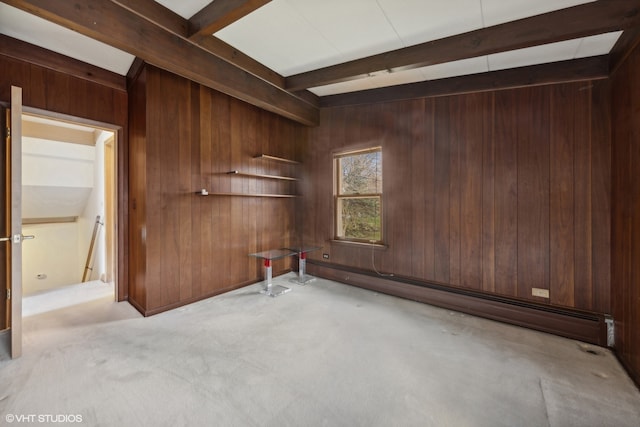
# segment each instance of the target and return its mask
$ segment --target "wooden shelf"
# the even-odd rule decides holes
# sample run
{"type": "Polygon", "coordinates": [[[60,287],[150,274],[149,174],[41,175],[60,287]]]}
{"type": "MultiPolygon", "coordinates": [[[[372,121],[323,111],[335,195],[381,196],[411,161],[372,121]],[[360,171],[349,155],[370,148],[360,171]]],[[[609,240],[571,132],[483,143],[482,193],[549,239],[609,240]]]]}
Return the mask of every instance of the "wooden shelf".
{"type": "Polygon", "coordinates": [[[284,194],[271,194],[249,193],[210,193],[207,195],[216,196],[227,196],[250,197],[258,197],[279,198],[294,198],[299,197],[298,195],[284,194]]]}
{"type": "Polygon", "coordinates": [[[259,159],[263,159],[277,161],[285,163],[295,164],[299,164],[299,162],[297,161],[292,160],[284,158],[262,154],[257,155],[253,158],[259,159]]]}
{"type": "Polygon", "coordinates": [[[274,175],[258,174],[242,172],[235,170],[236,171],[231,171],[227,172],[227,174],[243,176],[252,177],[283,180],[294,181],[298,181],[298,179],[296,178],[291,177],[274,175]]]}

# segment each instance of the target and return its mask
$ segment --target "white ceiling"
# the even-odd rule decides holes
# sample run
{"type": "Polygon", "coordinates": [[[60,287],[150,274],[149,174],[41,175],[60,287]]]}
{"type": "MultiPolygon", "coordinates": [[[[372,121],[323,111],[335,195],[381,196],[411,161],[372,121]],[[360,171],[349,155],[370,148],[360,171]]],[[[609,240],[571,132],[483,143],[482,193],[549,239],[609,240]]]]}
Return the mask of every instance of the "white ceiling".
{"type": "MultiPolygon", "coordinates": [[[[274,0],[251,14],[216,33],[217,37],[285,77],[291,75],[502,23],[589,2],[584,0],[317,0],[274,0]]],[[[386,72],[374,73],[367,78],[309,89],[321,96],[398,84],[422,81],[606,54],[612,49],[620,34],[612,33],[398,72],[386,72]]],[[[129,54],[6,5],[0,2],[0,33],[28,42],[123,75],[127,72],[134,58],[129,54]]],[[[208,4],[212,0],[159,0],[161,4],[187,19],[208,4]]]]}

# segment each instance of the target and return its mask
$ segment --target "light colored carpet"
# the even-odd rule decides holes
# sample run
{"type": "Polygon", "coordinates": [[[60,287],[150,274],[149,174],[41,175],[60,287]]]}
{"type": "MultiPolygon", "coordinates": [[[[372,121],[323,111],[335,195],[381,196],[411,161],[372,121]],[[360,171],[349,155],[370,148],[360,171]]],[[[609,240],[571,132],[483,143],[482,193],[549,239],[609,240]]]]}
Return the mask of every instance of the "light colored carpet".
{"type": "Polygon", "coordinates": [[[6,415],[80,415],[84,426],[538,426],[639,426],[640,394],[610,351],[553,336],[396,298],[320,279],[304,287],[286,283],[291,274],[273,280],[294,290],[275,299],[258,294],[260,283],[146,319],[126,303],[114,303],[110,297],[24,318],[24,357],[10,362],[4,353],[0,361],[0,425],[7,420],[6,415]]]}
{"type": "Polygon", "coordinates": [[[51,311],[108,297],[115,301],[114,287],[114,283],[107,283],[98,280],[67,286],[53,290],[28,295],[23,298],[23,317],[27,317],[51,311]]]}

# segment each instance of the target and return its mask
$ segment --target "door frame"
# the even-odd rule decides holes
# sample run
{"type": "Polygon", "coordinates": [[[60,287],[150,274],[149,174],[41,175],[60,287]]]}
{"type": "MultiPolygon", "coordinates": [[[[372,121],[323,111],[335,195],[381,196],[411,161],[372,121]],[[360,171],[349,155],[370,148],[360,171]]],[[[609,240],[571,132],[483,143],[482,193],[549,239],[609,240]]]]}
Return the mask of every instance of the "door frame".
{"type": "MultiPolygon", "coordinates": [[[[112,153],[112,176],[109,178],[112,191],[112,204],[109,208],[113,214],[111,224],[105,224],[105,234],[109,234],[113,237],[112,242],[112,248],[106,248],[112,255],[111,261],[112,265],[107,265],[107,270],[113,274],[114,290],[114,300],[119,301],[126,300],[126,291],[125,284],[121,280],[123,276],[122,274],[121,267],[117,261],[119,259],[120,251],[124,242],[121,242],[122,234],[118,232],[121,226],[119,213],[121,208],[121,202],[124,198],[119,197],[120,184],[125,177],[121,175],[127,172],[120,168],[120,161],[123,139],[123,130],[122,126],[112,124],[65,114],[27,106],[23,106],[22,113],[28,115],[37,116],[51,120],[60,121],[92,127],[113,132],[112,153]]],[[[105,175],[105,196],[107,184],[105,175]]],[[[105,210],[108,208],[105,203],[105,210]]]]}

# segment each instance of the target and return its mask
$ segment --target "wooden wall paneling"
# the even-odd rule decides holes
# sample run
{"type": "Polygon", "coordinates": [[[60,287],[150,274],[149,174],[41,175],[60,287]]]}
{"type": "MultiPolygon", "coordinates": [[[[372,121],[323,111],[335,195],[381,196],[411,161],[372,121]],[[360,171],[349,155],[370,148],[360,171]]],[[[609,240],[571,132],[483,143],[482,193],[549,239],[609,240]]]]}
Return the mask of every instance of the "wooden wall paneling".
{"type": "Polygon", "coordinates": [[[613,168],[612,181],[612,286],[611,299],[616,332],[615,341],[616,351],[623,361],[629,362],[631,358],[629,352],[631,343],[629,339],[631,335],[632,327],[628,310],[631,269],[630,236],[632,213],[629,208],[630,202],[630,172],[632,168],[632,161],[629,144],[632,119],[632,95],[630,85],[631,67],[628,62],[616,72],[612,96],[616,100],[613,104],[612,161],[613,168]]]}
{"type": "MultiPolygon", "coordinates": [[[[211,126],[211,156],[210,160],[212,177],[212,188],[214,192],[231,192],[231,177],[226,174],[230,164],[229,127],[229,100],[214,91],[209,91],[208,98],[212,108],[207,126],[211,126]]],[[[229,254],[227,250],[229,243],[230,211],[231,199],[226,197],[209,199],[211,210],[211,240],[208,246],[211,251],[212,268],[210,270],[210,274],[207,278],[207,290],[212,292],[218,287],[224,286],[230,280],[229,263],[229,254]]]]}
{"type": "Polygon", "coordinates": [[[94,117],[98,120],[106,122],[111,122],[109,119],[113,116],[113,112],[118,110],[114,102],[114,98],[112,94],[122,93],[120,92],[113,91],[106,87],[98,87],[93,83],[82,80],[77,80],[79,81],[71,83],[74,87],[81,82],[87,89],[91,91],[91,96],[86,98],[88,102],[87,101],[86,109],[87,113],[90,117],[94,117]],[[94,89],[88,89],[93,85],[94,89]]]}
{"type": "Polygon", "coordinates": [[[460,285],[466,288],[481,289],[482,285],[482,213],[483,143],[485,121],[484,116],[486,94],[481,93],[464,97],[463,114],[464,119],[461,126],[460,167],[460,238],[460,285]]]}
{"type": "MultiPolygon", "coordinates": [[[[585,176],[574,171],[574,167],[580,168],[579,161],[574,162],[574,152],[589,150],[588,141],[575,137],[574,112],[582,100],[577,99],[576,86],[570,85],[559,85],[551,88],[550,110],[551,130],[550,137],[550,231],[550,303],[573,307],[575,278],[574,263],[574,251],[582,250],[576,242],[574,236],[579,236],[581,230],[575,216],[584,215],[585,206],[575,207],[574,196],[574,181],[576,186],[589,186],[588,182],[583,184],[579,180],[585,176]],[[573,144],[584,147],[577,147],[573,144]]],[[[580,200],[578,187],[575,197],[580,200]]]]}
{"type": "MultiPolygon", "coordinates": [[[[219,176],[214,173],[212,162],[216,147],[213,140],[217,134],[213,128],[213,114],[212,91],[201,86],[198,89],[198,95],[192,97],[193,121],[197,116],[197,123],[193,123],[194,133],[193,138],[192,163],[197,166],[192,169],[192,191],[198,191],[202,189],[212,192],[218,187],[219,176]],[[197,99],[197,106],[194,104],[197,99]]],[[[196,296],[212,292],[211,279],[214,273],[214,267],[218,261],[214,252],[214,236],[213,231],[218,209],[218,201],[211,198],[193,195],[194,199],[194,220],[192,224],[192,234],[194,241],[194,247],[198,249],[193,255],[196,260],[193,267],[193,291],[196,296]]]]}
{"type": "Polygon", "coordinates": [[[179,251],[179,301],[191,299],[194,295],[193,289],[194,279],[193,275],[196,264],[194,260],[193,254],[198,252],[200,248],[192,233],[192,225],[200,222],[195,207],[195,202],[193,183],[193,169],[199,170],[199,162],[193,162],[193,153],[199,144],[199,138],[198,89],[196,84],[187,81],[185,91],[185,103],[181,106],[178,116],[179,124],[179,138],[177,142],[179,151],[177,159],[179,176],[177,182],[178,186],[178,232],[179,238],[177,247],[179,251]]]}
{"type": "Polygon", "coordinates": [[[154,110],[150,110],[150,114],[155,116],[155,120],[151,120],[148,129],[153,129],[154,138],[149,140],[153,145],[158,157],[154,165],[157,169],[159,187],[148,181],[148,190],[160,192],[160,205],[153,206],[153,210],[160,210],[159,227],[149,230],[149,234],[155,234],[160,235],[158,241],[161,246],[161,262],[158,266],[161,272],[160,283],[160,306],[165,306],[180,300],[180,229],[179,225],[180,171],[180,147],[184,142],[182,138],[182,130],[190,122],[184,123],[182,111],[185,107],[185,95],[188,90],[188,81],[160,70],[156,70],[159,80],[158,91],[153,94],[158,97],[154,110]]]}
{"type": "Polygon", "coordinates": [[[424,164],[421,168],[425,170],[424,181],[422,188],[425,204],[423,212],[424,234],[423,236],[425,244],[424,257],[425,274],[422,276],[430,280],[435,280],[435,215],[435,175],[436,171],[435,140],[435,101],[432,99],[427,99],[424,104],[425,108],[423,114],[425,119],[424,124],[424,131],[425,137],[423,141],[425,145],[424,156],[424,164]]]}
{"type": "Polygon", "coordinates": [[[434,278],[436,282],[450,283],[450,168],[451,146],[449,139],[449,98],[436,98],[435,103],[434,125],[435,131],[434,150],[435,156],[434,199],[435,209],[434,226],[435,230],[434,251],[434,261],[435,265],[434,278]]]}
{"type": "MultiPolygon", "coordinates": [[[[243,214],[242,219],[242,227],[246,234],[244,261],[242,265],[242,273],[243,281],[255,278],[255,263],[248,258],[248,254],[257,252],[257,235],[256,212],[258,200],[255,198],[241,197],[243,214]]],[[[256,142],[258,122],[261,115],[259,111],[251,109],[244,117],[241,123],[241,130],[242,164],[240,170],[252,173],[256,172],[255,162],[253,156],[256,150],[256,142]]],[[[255,178],[243,178],[243,193],[255,193],[258,185],[255,178]]]]}
{"type": "Polygon", "coordinates": [[[594,82],[591,90],[592,102],[591,118],[590,122],[592,147],[591,166],[591,181],[592,241],[593,247],[592,258],[593,310],[606,313],[611,313],[611,216],[612,202],[611,195],[612,183],[611,179],[612,167],[611,138],[611,84],[609,80],[594,82]]]}
{"type": "Polygon", "coordinates": [[[483,138],[482,161],[482,290],[488,292],[496,292],[496,244],[495,199],[496,195],[495,190],[495,163],[496,153],[495,130],[496,124],[495,95],[492,93],[486,95],[483,111],[483,138]]]}
{"type": "MultiPolygon", "coordinates": [[[[204,222],[206,215],[203,211],[203,207],[208,200],[204,197],[197,196],[193,193],[203,188],[212,188],[207,181],[211,178],[211,128],[204,119],[205,114],[211,115],[211,109],[204,109],[202,99],[202,87],[191,83],[190,88],[189,106],[190,112],[189,122],[191,126],[190,133],[190,144],[191,148],[189,152],[191,165],[190,176],[185,177],[184,195],[190,206],[191,212],[191,217],[185,219],[187,231],[191,237],[192,253],[188,255],[191,257],[191,283],[185,283],[189,288],[190,294],[187,298],[192,298],[203,293],[203,277],[208,277],[202,275],[202,255],[204,251],[204,230],[210,233],[210,220],[206,226],[204,222]]],[[[211,250],[207,254],[211,257],[211,250]]]]}
{"type": "Polygon", "coordinates": [[[46,70],[44,74],[46,83],[45,87],[46,93],[46,104],[44,108],[49,111],[54,111],[66,114],[70,114],[71,110],[71,98],[70,94],[72,90],[71,83],[71,76],[57,72],[53,70],[46,70]]]}
{"type": "Polygon", "coordinates": [[[462,138],[462,129],[464,126],[465,113],[464,106],[465,100],[465,96],[452,96],[449,101],[449,124],[447,141],[449,145],[449,219],[449,285],[461,286],[461,247],[462,245],[461,228],[461,151],[463,151],[465,142],[462,138]]]}
{"type": "Polygon", "coordinates": [[[36,86],[32,73],[35,74],[44,70],[40,67],[35,67],[26,62],[13,59],[0,54],[0,63],[2,66],[2,73],[0,77],[3,84],[0,88],[0,99],[5,102],[10,102],[11,96],[11,85],[23,88],[29,88],[28,92],[23,90],[23,105],[28,105],[37,108],[44,108],[46,101],[46,96],[35,97],[34,94],[44,92],[44,79],[38,79],[40,84],[36,86]]]}
{"type": "Polygon", "coordinates": [[[411,277],[425,277],[427,273],[427,236],[430,220],[430,213],[428,204],[426,200],[427,196],[430,192],[430,183],[432,186],[432,165],[426,157],[429,150],[429,145],[433,143],[426,128],[433,122],[427,116],[427,103],[432,104],[431,100],[420,99],[413,102],[410,127],[412,131],[412,148],[407,161],[411,171],[412,198],[410,207],[412,232],[410,238],[410,248],[408,255],[410,262],[410,268],[405,274],[411,277]],[[431,179],[426,178],[431,173],[431,179]]]}
{"type": "Polygon", "coordinates": [[[416,129],[413,125],[413,115],[422,116],[423,102],[410,101],[402,103],[394,103],[395,125],[393,146],[387,145],[386,152],[394,152],[392,168],[388,169],[382,180],[392,178],[396,183],[390,195],[395,198],[387,197],[395,214],[389,218],[392,225],[391,231],[395,240],[394,247],[387,258],[391,258],[393,262],[389,271],[406,276],[411,276],[412,266],[412,235],[422,228],[423,219],[419,225],[412,222],[413,215],[412,206],[415,195],[420,187],[415,185],[413,175],[413,169],[410,167],[414,146],[418,144],[415,137],[425,132],[421,129],[416,129]]]}
{"type": "Polygon", "coordinates": [[[25,71],[24,77],[24,81],[28,81],[28,86],[21,86],[24,87],[29,87],[29,90],[24,101],[24,104],[39,108],[45,109],[47,101],[47,87],[46,80],[47,70],[36,65],[29,65],[25,71]]]}
{"type": "Polygon", "coordinates": [[[130,166],[129,173],[129,191],[131,202],[129,206],[129,271],[128,282],[129,286],[128,293],[130,302],[143,312],[147,306],[146,277],[146,246],[143,242],[143,234],[146,228],[145,211],[146,205],[146,88],[147,72],[143,71],[130,88],[129,109],[129,162],[130,166]]]}
{"type": "Polygon", "coordinates": [[[495,292],[503,295],[516,296],[518,287],[518,158],[518,127],[517,91],[497,91],[495,95],[495,122],[494,193],[495,237],[494,241],[495,253],[495,292]]]}
{"type": "MultiPolygon", "coordinates": [[[[575,141],[575,159],[574,163],[575,175],[574,227],[575,235],[575,297],[571,302],[571,306],[593,310],[593,258],[592,221],[593,217],[592,184],[592,138],[590,122],[596,118],[592,116],[592,85],[584,84],[574,84],[572,87],[575,99],[573,129],[575,141]]],[[[605,286],[606,282],[600,285],[605,286]]]]}
{"type": "MultiPolygon", "coordinates": [[[[269,135],[269,120],[262,114],[257,130],[257,134],[262,137],[257,139],[256,143],[253,149],[254,153],[250,153],[251,157],[263,153],[268,154],[270,147],[270,138],[265,138],[262,136],[269,135]]],[[[258,214],[256,218],[256,229],[255,252],[265,249],[264,236],[264,231],[269,225],[266,219],[263,215],[258,214]]],[[[269,173],[269,161],[251,158],[251,162],[253,166],[252,170],[257,173],[269,173]]],[[[249,264],[251,276],[257,279],[262,278],[261,263],[251,261],[249,264]]],[[[255,184],[255,191],[258,193],[266,193],[265,189],[264,180],[258,180],[255,184]]],[[[265,200],[258,199],[255,206],[256,212],[263,212],[265,208],[265,200]]]]}
{"type": "Polygon", "coordinates": [[[640,385],[640,180],[636,178],[635,172],[640,164],[640,130],[638,125],[640,118],[639,98],[640,94],[640,82],[637,76],[640,69],[640,51],[637,47],[630,59],[633,69],[629,83],[629,87],[633,104],[628,144],[630,148],[631,167],[629,171],[629,198],[631,202],[629,206],[632,223],[630,229],[630,254],[631,270],[626,292],[625,315],[628,326],[627,330],[628,356],[629,363],[635,375],[636,382],[640,385]]]}
{"type": "MultiPolygon", "coordinates": [[[[84,97],[69,97],[69,110],[84,111],[88,111],[91,107],[93,115],[96,115],[96,107],[95,109],[96,102],[90,102],[88,98],[84,97]]],[[[83,93],[87,91],[88,82],[85,80],[80,80],[73,83],[73,89],[83,93]]],[[[105,101],[104,93],[99,93],[103,91],[95,91],[94,96],[102,98],[102,101],[105,101]]],[[[108,107],[114,108],[110,98],[107,102],[108,107]]],[[[111,91],[108,91],[110,95],[111,91]]]]}
{"type": "MultiPolygon", "coordinates": [[[[243,204],[244,202],[242,197],[231,197],[230,216],[230,228],[231,232],[228,250],[230,256],[229,263],[230,273],[232,277],[242,277],[249,262],[248,253],[243,250],[249,236],[248,232],[243,225],[244,216],[243,204]]],[[[244,122],[252,119],[246,115],[239,101],[232,99],[230,103],[229,115],[230,119],[230,166],[229,170],[242,170],[243,164],[243,140],[242,129],[245,124],[244,122]]],[[[246,180],[250,178],[231,176],[231,191],[234,193],[243,193],[246,180]]]]}
{"type": "MultiPolygon", "coordinates": [[[[269,221],[265,228],[265,233],[262,235],[265,236],[264,244],[266,245],[262,250],[283,247],[282,222],[286,219],[281,216],[280,206],[283,201],[274,199],[265,199],[263,202],[264,210],[269,221]]],[[[277,120],[270,122],[268,138],[268,154],[279,156],[285,154],[278,150],[278,142],[282,139],[281,123],[277,120]]],[[[277,180],[263,180],[262,184],[266,193],[278,193],[279,189],[277,180]]],[[[278,260],[273,263],[273,269],[275,275],[284,268],[285,260],[278,260]]],[[[273,171],[279,171],[281,166],[277,162],[269,161],[268,167],[273,171]]]]}
{"type": "Polygon", "coordinates": [[[549,289],[549,143],[549,89],[545,87],[539,88],[520,89],[518,99],[519,128],[518,143],[518,286],[518,296],[522,298],[536,299],[543,303],[549,300],[532,296],[532,288],[549,289]]]}
{"type": "MultiPolygon", "coordinates": [[[[232,259],[232,246],[238,242],[232,238],[236,237],[232,232],[233,221],[232,214],[233,197],[219,197],[211,201],[219,207],[219,216],[216,221],[213,235],[215,251],[219,257],[216,263],[216,270],[212,278],[218,277],[220,282],[210,284],[215,289],[230,286],[233,280],[232,259]]],[[[233,167],[231,145],[231,100],[223,95],[212,91],[214,108],[212,121],[215,128],[217,149],[218,156],[212,160],[218,166],[213,170],[220,175],[220,192],[231,192],[235,190],[233,178],[225,173],[233,167]]]]}
{"type": "Polygon", "coordinates": [[[306,145],[307,149],[300,169],[303,175],[301,190],[302,197],[305,202],[305,207],[302,213],[301,225],[304,229],[303,234],[306,242],[323,246],[322,250],[309,253],[310,258],[321,259],[322,253],[328,254],[331,260],[332,247],[330,243],[331,236],[327,235],[332,231],[327,221],[332,219],[331,211],[333,204],[332,194],[333,178],[331,172],[326,172],[328,168],[332,168],[331,160],[327,158],[325,153],[329,151],[332,139],[331,135],[336,126],[333,120],[333,110],[327,109],[320,109],[320,121],[325,125],[314,128],[310,131],[310,136],[306,145]]]}

